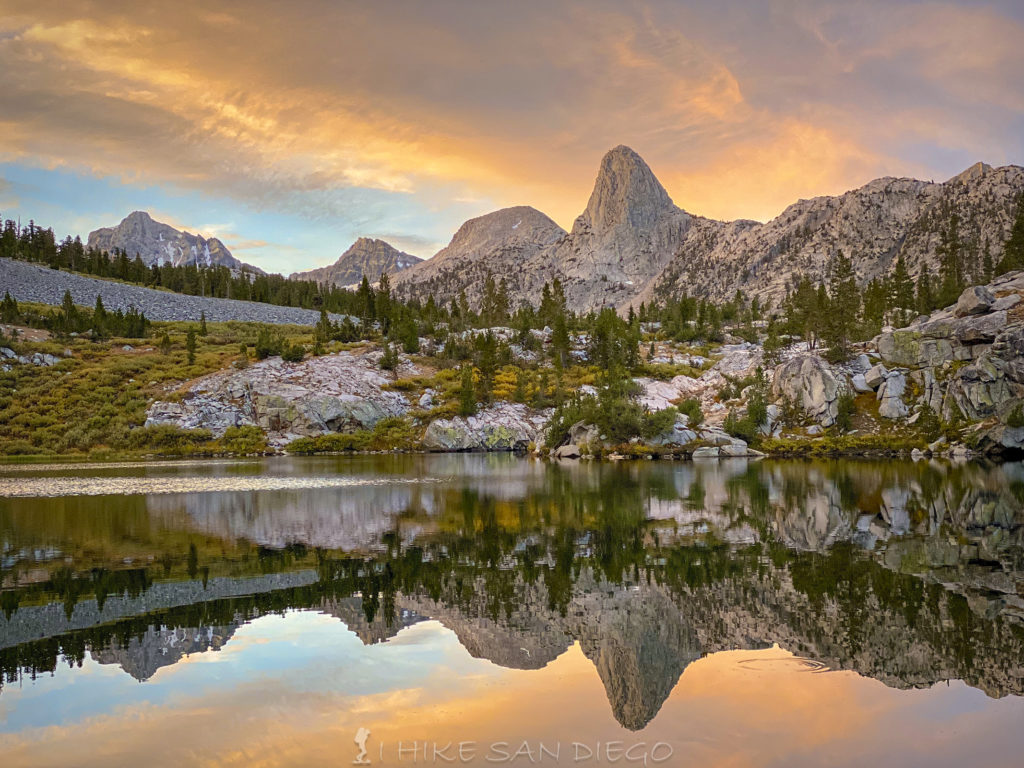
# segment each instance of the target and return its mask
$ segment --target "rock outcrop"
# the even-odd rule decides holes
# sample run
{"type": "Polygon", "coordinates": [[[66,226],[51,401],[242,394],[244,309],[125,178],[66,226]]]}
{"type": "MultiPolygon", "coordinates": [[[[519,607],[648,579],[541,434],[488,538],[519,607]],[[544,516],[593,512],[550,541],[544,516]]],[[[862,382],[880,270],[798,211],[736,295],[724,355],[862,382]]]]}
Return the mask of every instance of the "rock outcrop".
{"type": "Polygon", "coordinates": [[[376,283],[384,272],[390,277],[399,272],[420,263],[422,259],[398,250],[383,240],[362,237],[356,240],[333,265],[290,274],[289,279],[315,281],[319,283],[341,287],[359,284],[364,276],[372,283],[376,283]]]}
{"type": "Polygon", "coordinates": [[[371,428],[384,417],[404,415],[412,408],[405,395],[384,389],[391,379],[379,368],[380,351],[365,352],[355,351],[317,357],[298,363],[287,363],[276,357],[262,361],[242,370],[222,371],[199,379],[179,402],[155,402],[148,411],[146,425],[170,424],[183,428],[207,428],[219,437],[229,425],[255,425],[266,431],[271,446],[280,447],[298,437],[371,428]]]}
{"type": "Polygon", "coordinates": [[[432,451],[498,451],[525,450],[531,442],[540,446],[544,441],[544,430],[552,411],[535,411],[521,404],[501,402],[488,407],[474,416],[435,420],[426,427],[422,443],[425,448],[432,451]]]}
{"type": "Polygon", "coordinates": [[[817,355],[805,354],[794,358],[782,364],[775,369],[773,380],[773,393],[777,396],[787,398],[826,428],[834,423],[838,412],[838,400],[842,386],[829,365],[817,355]]]}
{"type": "Polygon", "coordinates": [[[991,451],[1024,449],[1024,272],[1011,272],[996,279],[989,286],[974,286],[965,290],[955,305],[917,319],[907,327],[884,332],[875,341],[882,361],[907,372],[882,370],[878,376],[869,371],[868,384],[881,380],[878,397],[882,402],[881,415],[896,418],[907,415],[909,406],[917,410],[926,405],[947,420],[965,419],[982,424],[976,438],[979,447],[991,451]]]}
{"type": "Polygon", "coordinates": [[[147,266],[169,264],[176,266],[192,265],[205,266],[224,266],[234,269],[244,269],[260,272],[258,268],[245,264],[234,257],[223,243],[217,238],[206,238],[183,231],[152,219],[148,212],[136,211],[130,214],[115,227],[97,229],[88,235],[88,246],[111,253],[116,249],[124,251],[130,260],[138,255],[147,266]]]}

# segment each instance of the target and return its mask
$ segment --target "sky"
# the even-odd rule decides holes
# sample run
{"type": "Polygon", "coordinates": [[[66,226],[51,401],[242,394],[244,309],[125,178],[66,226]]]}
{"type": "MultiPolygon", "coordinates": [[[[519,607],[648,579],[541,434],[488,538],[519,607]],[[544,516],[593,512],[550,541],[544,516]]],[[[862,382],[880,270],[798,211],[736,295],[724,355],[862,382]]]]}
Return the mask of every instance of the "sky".
{"type": "Polygon", "coordinates": [[[603,152],[625,143],[645,158],[679,207],[712,218],[769,220],[799,198],[840,193],[885,175],[945,180],[980,160],[995,165],[1024,164],[1024,7],[1020,0],[985,2],[718,0],[713,2],[596,0],[379,0],[371,3],[340,0],[181,0],[171,3],[136,0],[0,0],[0,215],[53,227],[59,238],[114,224],[136,209],[174,226],[222,239],[237,257],[271,271],[289,272],[332,263],[358,236],[381,237],[400,249],[426,258],[447,242],[462,221],[504,206],[531,204],[567,228],[585,207],[603,152]]]}

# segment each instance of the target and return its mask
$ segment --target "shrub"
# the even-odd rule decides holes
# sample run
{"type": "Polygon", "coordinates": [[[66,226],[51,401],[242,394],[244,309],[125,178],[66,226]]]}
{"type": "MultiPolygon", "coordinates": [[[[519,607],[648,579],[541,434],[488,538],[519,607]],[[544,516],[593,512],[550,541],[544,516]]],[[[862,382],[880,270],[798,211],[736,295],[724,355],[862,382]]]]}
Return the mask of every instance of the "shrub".
{"type": "Polygon", "coordinates": [[[1008,414],[1006,420],[1006,425],[1012,428],[1019,428],[1024,427],[1024,404],[1018,403],[1008,414]]]}
{"type": "Polygon", "coordinates": [[[369,442],[369,433],[363,431],[355,433],[335,433],[310,437],[298,438],[287,445],[285,449],[288,453],[297,454],[334,453],[366,450],[369,442]]]}
{"type": "Polygon", "coordinates": [[[285,451],[295,454],[337,453],[373,450],[413,450],[419,446],[419,431],[410,420],[399,417],[391,417],[380,420],[372,430],[361,430],[350,433],[334,433],[312,437],[304,437],[293,441],[286,446],[285,451]]]}
{"type": "Polygon", "coordinates": [[[742,418],[738,417],[734,409],[730,409],[723,424],[723,429],[730,435],[742,439],[748,443],[754,440],[757,434],[757,428],[748,416],[742,418]]]}
{"type": "Polygon", "coordinates": [[[193,449],[202,444],[212,440],[212,433],[205,429],[195,429],[185,430],[172,425],[156,425],[132,430],[129,435],[129,444],[132,448],[174,452],[181,452],[193,449]]]}
{"type": "Polygon", "coordinates": [[[834,427],[839,433],[847,433],[852,427],[852,418],[856,411],[855,397],[852,392],[843,390],[839,395],[837,402],[837,412],[834,427]]]}
{"type": "Polygon", "coordinates": [[[694,427],[698,426],[703,423],[704,418],[700,403],[696,398],[689,398],[680,402],[676,407],[678,412],[687,416],[689,426],[694,427]]]}
{"type": "Polygon", "coordinates": [[[228,452],[242,454],[262,453],[267,451],[268,447],[265,433],[256,426],[234,426],[227,429],[220,441],[222,448],[228,452]]]}
{"type": "Polygon", "coordinates": [[[265,326],[259,329],[254,349],[257,359],[263,360],[269,357],[281,354],[284,344],[283,338],[279,332],[273,331],[269,328],[265,326]]]}
{"type": "Polygon", "coordinates": [[[373,450],[412,450],[419,446],[419,431],[410,420],[400,417],[388,417],[376,423],[369,437],[369,447],[373,450]]]}
{"type": "Polygon", "coordinates": [[[281,354],[282,360],[295,363],[303,360],[305,353],[305,349],[303,345],[298,343],[293,344],[286,344],[282,347],[281,354]]]}
{"type": "Polygon", "coordinates": [[[917,420],[916,425],[919,432],[924,438],[930,442],[937,440],[942,432],[942,425],[941,420],[929,404],[925,403],[922,407],[917,420]]]}
{"type": "Polygon", "coordinates": [[[390,343],[385,341],[383,347],[383,353],[380,359],[380,367],[384,370],[394,370],[397,366],[399,362],[399,356],[390,343]]]}
{"type": "Polygon", "coordinates": [[[548,426],[547,445],[553,447],[561,444],[567,439],[571,426],[580,421],[595,425],[608,440],[614,443],[626,443],[634,438],[652,438],[668,430],[674,423],[677,411],[674,407],[653,412],[649,411],[636,401],[633,381],[627,379],[608,381],[599,391],[597,396],[581,396],[577,394],[557,407],[548,426]]]}

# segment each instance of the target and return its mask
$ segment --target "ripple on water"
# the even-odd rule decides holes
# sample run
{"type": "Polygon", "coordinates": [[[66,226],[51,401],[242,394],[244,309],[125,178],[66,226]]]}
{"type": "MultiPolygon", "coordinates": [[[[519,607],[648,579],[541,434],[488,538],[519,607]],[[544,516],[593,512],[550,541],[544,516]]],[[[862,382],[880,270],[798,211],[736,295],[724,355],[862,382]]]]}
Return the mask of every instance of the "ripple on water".
{"type": "Polygon", "coordinates": [[[757,657],[741,660],[736,663],[740,668],[752,671],[788,669],[796,671],[819,673],[832,671],[830,667],[822,662],[804,657],[792,655],[783,655],[785,656],[757,657]]]}
{"type": "Polygon", "coordinates": [[[205,460],[188,459],[180,460],[101,462],[69,462],[44,464],[40,463],[12,464],[0,464],[0,475],[10,473],[49,472],[64,471],[133,469],[140,468],[150,469],[175,468],[193,466],[200,466],[204,467],[234,465],[239,466],[256,463],[259,459],[247,460],[232,459],[214,460],[205,460]]]}
{"type": "Polygon", "coordinates": [[[171,477],[64,477],[0,478],[0,497],[52,497],[78,495],[90,496],[255,491],[297,490],[438,483],[446,482],[444,478],[387,478],[383,479],[319,476],[293,477],[284,476],[236,477],[175,476],[171,477]]]}

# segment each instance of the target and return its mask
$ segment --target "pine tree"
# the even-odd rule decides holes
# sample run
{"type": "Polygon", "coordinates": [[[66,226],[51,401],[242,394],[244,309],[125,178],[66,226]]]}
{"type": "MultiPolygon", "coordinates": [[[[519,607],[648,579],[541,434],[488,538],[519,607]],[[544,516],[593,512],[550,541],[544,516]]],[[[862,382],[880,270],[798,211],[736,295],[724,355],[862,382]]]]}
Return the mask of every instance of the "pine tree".
{"type": "Polygon", "coordinates": [[[380,367],[384,370],[394,370],[397,366],[399,362],[399,357],[389,342],[384,340],[382,350],[382,355],[380,359],[380,367]]]}
{"type": "Polygon", "coordinates": [[[527,373],[521,369],[517,371],[515,387],[514,389],[512,398],[515,403],[525,403],[527,399],[527,373]]]}
{"type": "Polygon", "coordinates": [[[207,324],[205,315],[205,311],[201,311],[200,323],[199,328],[198,334],[203,337],[206,337],[208,334],[207,324]]]}
{"type": "Polygon", "coordinates": [[[826,315],[828,297],[823,285],[816,289],[808,276],[804,275],[799,278],[796,287],[786,301],[789,332],[793,335],[799,335],[804,339],[810,350],[815,350],[826,315]]]}
{"type": "Polygon", "coordinates": [[[468,364],[462,366],[461,375],[458,413],[462,416],[470,416],[476,413],[476,400],[474,388],[473,373],[473,367],[468,364]]]}
{"type": "Polygon", "coordinates": [[[918,277],[916,292],[917,297],[916,300],[917,309],[920,314],[928,314],[935,308],[936,304],[931,278],[928,272],[923,268],[918,277]]]}
{"type": "Polygon", "coordinates": [[[476,340],[478,352],[478,368],[480,372],[477,384],[477,400],[484,403],[490,403],[492,396],[493,382],[497,367],[497,340],[490,330],[482,335],[478,336],[476,340]]]}
{"type": "Polygon", "coordinates": [[[4,297],[0,306],[0,321],[9,324],[17,323],[20,319],[20,309],[16,300],[10,295],[9,291],[5,291],[4,297]]]}
{"type": "Polygon", "coordinates": [[[781,360],[781,352],[785,345],[783,341],[779,336],[777,324],[773,318],[769,323],[765,340],[763,344],[763,348],[765,360],[768,364],[773,366],[778,365],[781,360]]]}
{"type": "Polygon", "coordinates": [[[897,259],[889,284],[889,308],[899,309],[905,311],[913,309],[914,305],[914,284],[906,265],[902,253],[897,259]]]}
{"type": "Polygon", "coordinates": [[[366,275],[364,275],[360,284],[358,291],[358,302],[362,329],[364,336],[368,336],[372,324],[376,319],[375,298],[373,290],[366,275]]]}
{"type": "Polygon", "coordinates": [[[940,277],[939,298],[942,307],[954,303],[958,298],[964,288],[963,249],[959,233],[960,218],[958,214],[954,213],[950,217],[947,227],[942,230],[938,252],[940,257],[939,273],[940,277]]]}
{"type": "Polygon", "coordinates": [[[856,273],[849,259],[839,251],[832,262],[827,303],[828,309],[824,326],[828,337],[830,357],[835,360],[845,359],[848,355],[850,342],[854,336],[860,309],[861,299],[856,279],[856,273]]]}
{"type": "Polygon", "coordinates": [[[1004,246],[1004,252],[998,266],[998,272],[1001,274],[1008,271],[1024,269],[1024,193],[1018,200],[1015,218],[1011,229],[1011,233],[1004,246]]]}
{"type": "Polygon", "coordinates": [[[103,338],[107,335],[108,327],[108,315],[103,304],[101,296],[97,294],[93,313],[92,326],[94,338],[103,338]]]}
{"type": "Polygon", "coordinates": [[[991,282],[995,274],[995,268],[992,257],[989,239],[986,237],[984,241],[981,265],[981,277],[984,283],[991,282]]]}
{"type": "Polygon", "coordinates": [[[390,281],[386,272],[383,271],[378,282],[378,286],[375,297],[375,311],[377,320],[380,322],[382,332],[385,336],[389,334],[393,320],[393,313],[394,309],[391,296],[390,281]]]}
{"type": "Polygon", "coordinates": [[[58,323],[60,330],[66,333],[78,331],[80,322],[80,315],[74,303],[69,290],[66,290],[63,296],[61,307],[58,317],[58,323]]]}
{"type": "Polygon", "coordinates": [[[161,338],[160,347],[162,354],[167,355],[171,354],[172,345],[171,340],[166,330],[161,338]]]}
{"type": "Polygon", "coordinates": [[[314,335],[315,343],[325,344],[332,339],[335,334],[336,330],[325,308],[321,308],[320,312],[320,316],[314,330],[314,335]]]}
{"type": "Polygon", "coordinates": [[[551,350],[552,358],[558,361],[564,367],[568,358],[571,346],[564,310],[555,316],[551,342],[551,350]]]}
{"type": "Polygon", "coordinates": [[[188,364],[191,365],[195,363],[196,349],[197,345],[196,336],[196,330],[191,327],[188,330],[186,338],[186,348],[188,364]]]}
{"type": "MultiPolygon", "coordinates": [[[[894,292],[891,284],[873,278],[864,289],[862,312],[862,336],[867,337],[872,337],[880,332],[883,324],[887,308],[893,305],[892,296],[894,292]]],[[[913,282],[910,281],[910,302],[907,306],[913,306],[913,282]]]]}

